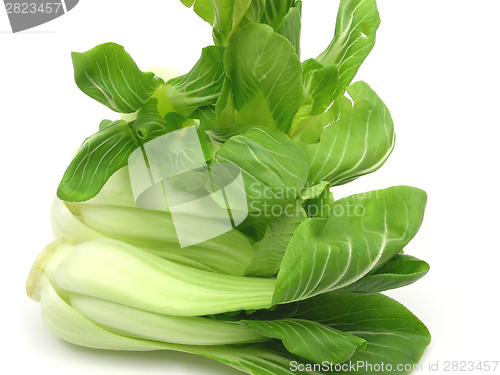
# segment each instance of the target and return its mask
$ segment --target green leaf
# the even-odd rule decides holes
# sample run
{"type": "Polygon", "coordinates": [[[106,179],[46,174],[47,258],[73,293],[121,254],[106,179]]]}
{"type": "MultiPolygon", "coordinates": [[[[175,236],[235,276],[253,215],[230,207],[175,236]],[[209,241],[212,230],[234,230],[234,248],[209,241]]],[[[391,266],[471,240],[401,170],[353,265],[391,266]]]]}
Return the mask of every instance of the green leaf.
{"type": "Polygon", "coordinates": [[[252,0],[212,0],[214,11],[213,34],[215,45],[222,46],[226,46],[228,42],[229,38],[233,31],[237,29],[245,14],[251,5],[252,0]]]}
{"type": "Polygon", "coordinates": [[[338,111],[335,105],[332,105],[328,111],[322,115],[316,116],[310,116],[305,119],[300,125],[297,129],[291,129],[291,139],[300,139],[301,142],[308,144],[312,144],[316,143],[323,132],[324,128],[331,124],[333,122],[338,118],[338,111]]]}
{"type": "Polygon", "coordinates": [[[103,119],[99,125],[99,130],[102,130],[113,124],[113,121],[105,119],[104,121],[103,119]]]}
{"type": "Polygon", "coordinates": [[[294,120],[290,134],[293,139],[299,139],[306,143],[315,143],[322,132],[324,126],[332,122],[334,112],[332,104],[335,98],[335,92],[338,82],[338,65],[323,66],[320,62],[315,59],[308,59],[303,64],[303,80],[305,89],[307,96],[306,101],[294,120]],[[306,113],[305,104],[308,104],[310,110],[306,113]],[[298,116],[301,111],[305,112],[299,118],[298,116]],[[310,97],[310,103],[307,102],[310,97]]]}
{"type": "Polygon", "coordinates": [[[235,121],[235,117],[236,113],[234,108],[233,97],[230,81],[226,75],[221,93],[215,107],[217,126],[217,128],[234,127],[235,121]]]}
{"type": "Polygon", "coordinates": [[[327,219],[333,214],[335,206],[335,200],[333,194],[326,188],[322,193],[322,194],[315,198],[307,200],[303,205],[303,207],[306,213],[308,218],[320,218],[327,219]]]}
{"type": "Polygon", "coordinates": [[[167,133],[167,128],[163,119],[157,109],[158,99],[150,99],[139,111],[133,126],[133,130],[137,138],[144,144],[157,137],[167,133]]]}
{"type": "Polygon", "coordinates": [[[241,126],[227,125],[222,127],[221,127],[208,131],[207,130],[207,134],[213,142],[218,144],[221,146],[227,141],[234,136],[243,134],[255,126],[241,126]]]}
{"type": "MultiPolygon", "coordinates": [[[[235,321],[248,320],[270,320],[285,319],[292,318],[297,312],[298,307],[298,303],[289,303],[291,304],[275,305],[268,309],[260,309],[252,311],[247,310],[245,311],[240,311],[236,313],[229,313],[235,321]]],[[[224,314],[219,317],[223,319],[229,314],[224,314]]],[[[216,316],[217,319],[219,316],[216,316]]]]}
{"type": "Polygon", "coordinates": [[[163,81],[150,72],[141,72],[134,61],[122,46],[112,43],[104,43],[84,53],[72,53],[75,81],[78,87],[86,94],[114,111],[121,113],[133,113],[143,106],[163,81]]]}
{"type": "Polygon", "coordinates": [[[98,131],[97,133],[86,139],[78,152],[69,165],[61,181],[57,191],[57,196],[62,200],[70,202],[78,202],[85,201],[97,195],[111,175],[121,168],[128,164],[128,158],[135,149],[140,146],[132,130],[126,122],[122,120],[118,120],[98,131]]]}
{"type": "Polygon", "coordinates": [[[184,117],[174,112],[170,112],[165,115],[164,120],[166,127],[168,132],[174,131],[183,128],[183,123],[187,120],[184,117]]]}
{"type": "Polygon", "coordinates": [[[199,0],[195,1],[190,1],[188,7],[194,3],[194,11],[204,20],[213,26],[213,36],[215,45],[220,46],[226,46],[231,35],[242,27],[250,23],[259,23],[264,14],[266,4],[266,0],[199,0]]]}
{"type": "Polygon", "coordinates": [[[191,114],[191,118],[200,119],[200,128],[204,131],[213,130],[216,126],[216,111],[214,105],[210,105],[208,106],[200,107],[191,114]]]}
{"type": "Polygon", "coordinates": [[[320,196],[325,190],[329,190],[330,186],[331,186],[330,183],[329,183],[325,181],[320,182],[320,183],[313,186],[307,188],[302,191],[300,195],[303,200],[308,200],[316,198],[320,196]]]}
{"type": "Polygon", "coordinates": [[[247,346],[243,348],[223,347],[213,347],[207,346],[197,350],[206,352],[205,356],[215,359],[248,374],[255,375],[294,375],[298,373],[295,367],[305,369],[299,373],[306,375],[319,375],[324,373],[316,371],[305,363],[301,358],[293,355],[287,351],[279,341],[275,342],[247,346]]]}
{"type": "Polygon", "coordinates": [[[422,222],[427,198],[426,193],[420,189],[404,186],[400,186],[352,196],[337,201],[334,207],[334,213],[327,219],[308,219],[299,226],[288,246],[278,275],[273,303],[282,303],[302,300],[316,295],[348,286],[385,263],[405,247],[418,231],[422,222]]]}
{"type": "Polygon", "coordinates": [[[314,104],[314,100],[311,95],[308,94],[305,99],[303,104],[298,111],[294,117],[293,123],[292,124],[292,128],[290,133],[293,134],[294,128],[302,124],[309,116],[314,104]]]}
{"type": "Polygon", "coordinates": [[[194,10],[196,14],[211,25],[213,25],[215,17],[213,5],[211,0],[196,0],[195,4],[194,5],[194,10]]]}
{"type": "MultiPolygon", "coordinates": [[[[431,338],[428,330],[420,320],[402,305],[388,297],[380,294],[362,296],[358,295],[331,292],[300,302],[296,318],[316,321],[336,329],[364,338],[367,342],[366,349],[353,355],[348,363],[354,363],[358,361],[374,364],[384,363],[393,365],[392,374],[405,374],[409,371],[397,371],[397,364],[407,364],[412,365],[418,363],[425,349],[429,345],[431,338]]],[[[380,372],[360,369],[365,375],[380,374],[380,372]]]]}
{"type": "Polygon", "coordinates": [[[364,294],[370,294],[377,293],[410,285],[419,280],[427,274],[430,268],[427,263],[409,255],[397,254],[380,268],[370,273],[356,282],[344,288],[339,290],[339,292],[344,292],[364,294]]]}
{"type": "Polygon", "coordinates": [[[282,215],[274,219],[270,224],[263,239],[257,245],[257,251],[252,262],[245,273],[248,276],[272,277],[278,273],[286,249],[293,235],[300,223],[306,219],[306,216],[303,209],[292,206],[289,206],[282,215]]]}
{"type": "Polygon", "coordinates": [[[239,112],[235,122],[245,125],[261,125],[280,130],[286,133],[290,128],[295,115],[303,103],[305,95],[302,83],[302,70],[300,61],[294,50],[293,46],[282,36],[275,33],[270,26],[259,24],[250,24],[233,34],[229,42],[225,57],[225,67],[232,89],[235,109],[239,112]]]}
{"type": "Polygon", "coordinates": [[[300,44],[301,28],[302,6],[302,1],[297,1],[295,5],[290,8],[288,12],[279,25],[276,29],[277,33],[285,37],[294,46],[296,54],[300,57],[300,44]]]}
{"type": "Polygon", "coordinates": [[[322,181],[322,182],[307,189],[302,192],[301,196],[304,201],[303,206],[308,218],[329,218],[333,213],[335,202],[333,195],[329,190],[331,186],[329,182],[322,181]]]}
{"type": "Polygon", "coordinates": [[[216,162],[234,164],[241,169],[244,181],[250,213],[267,214],[275,217],[281,215],[285,206],[294,203],[304,184],[307,174],[307,162],[302,145],[293,142],[282,132],[261,127],[255,127],[243,134],[235,136],[228,140],[216,154],[216,162]]]}
{"type": "Polygon", "coordinates": [[[329,327],[310,320],[292,319],[283,319],[281,320],[262,321],[254,320],[247,320],[246,322],[253,329],[260,334],[268,337],[282,340],[285,347],[290,353],[294,354],[318,364],[327,361],[334,364],[342,363],[348,360],[356,351],[363,350],[366,346],[366,341],[358,337],[329,327]]]}
{"type": "Polygon", "coordinates": [[[267,0],[252,0],[251,3],[237,27],[233,27],[233,33],[238,29],[250,23],[260,23],[261,18],[262,18],[267,0]]]}
{"type": "Polygon", "coordinates": [[[334,97],[342,93],[349,85],[356,74],[360,66],[373,48],[375,41],[376,32],[380,23],[379,13],[378,15],[376,0],[341,0],[337,18],[334,38],[328,47],[317,59],[325,66],[337,64],[339,68],[339,82],[334,97]]]}
{"type": "Polygon", "coordinates": [[[300,54],[299,40],[300,34],[301,2],[292,0],[279,0],[275,1],[259,0],[190,0],[182,3],[188,7],[194,6],[193,9],[201,18],[213,26],[213,34],[215,46],[226,46],[231,36],[238,30],[247,24],[256,23],[264,23],[269,25],[279,33],[285,36],[296,48],[297,54],[300,54]]]}
{"type": "Polygon", "coordinates": [[[180,114],[185,117],[189,117],[197,108],[215,104],[221,92],[225,76],[224,72],[223,57],[225,48],[221,47],[210,46],[203,49],[201,57],[192,69],[186,74],[169,80],[164,87],[165,93],[171,104],[176,110],[180,114]]]}
{"type": "Polygon", "coordinates": [[[274,217],[266,212],[262,213],[251,213],[241,224],[236,227],[236,229],[248,236],[255,243],[260,242],[264,237],[271,222],[273,221],[274,217]]]}
{"type": "Polygon", "coordinates": [[[189,8],[195,4],[193,8],[196,14],[211,25],[213,25],[214,21],[214,8],[211,0],[180,0],[184,5],[189,8]]]}
{"type": "Polygon", "coordinates": [[[333,109],[341,114],[339,118],[324,129],[318,144],[307,145],[307,149],[310,166],[308,181],[313,184],[322,181],[328,181],[334,186],[343,184],[363,175],[374,172],[381,167],[390,155],[395,145],[395,136],[393,122],[387,107],[373,90],[365,83],[360,81],[349,87],[347,91],[353,100],[353,104],[347,97],[340,97],[336,102],[333,109]]]}
{"type": "MultiPolygon", "coordinates": [[[[214,149],[210,138],[203,129],[202,129],[198,126],[196,129],[199,141],[204,155],[205,161],[210,161],[213,159],[214,155],[214,149]]],[[[228,180],[223,178],[223,182],[228,180]]]]}
{"type": "Polygon", "coordinates": [[[310,113],[311,116],[322,114],[331,106],[335,98],[334,93],[338,83],[339,74],[337,65],[324,66],[315,59],[308,59],[303,63],[304,79],[304,85],[307,93],[312,96],[314,103],[313,107],[310,113]]]}
{"type": "Polygon", "coordinates": [[[280,25],[292,6],[294,5],[295,0],[274,0],[272,1],[266,1],[264,14],[263,14],[261,22],[269,25],[275,29],[280,25]]]}

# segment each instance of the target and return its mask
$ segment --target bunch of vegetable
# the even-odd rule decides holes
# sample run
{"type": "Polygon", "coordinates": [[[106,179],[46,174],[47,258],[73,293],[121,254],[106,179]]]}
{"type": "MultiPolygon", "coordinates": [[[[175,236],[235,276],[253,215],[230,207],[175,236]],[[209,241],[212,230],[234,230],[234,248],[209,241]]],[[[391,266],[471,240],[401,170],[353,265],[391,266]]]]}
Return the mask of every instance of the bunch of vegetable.
{"type": "MultiPolygon", "coordinates": [[[[402,252],[422,224],[427,194],[418,188],[399,186],[335,200],[329,189],[379,169],[394,149],[395,138],[392,119],[384,103],[364,81],[351,84],[356,72],[373,47],[380,20],[374,0],[341,0],[333,42],[315,59],[300,61],[301,0],[182,0],[213,27],[214,46],[205,47],[197,64],[187,74],[178,76],[165,67],[142,72],[123,48],[111,42],[72,56],[77,86],[85,93],[122,116],[118,121],[102,120],[96,133],[87,138],[74,156],[60,183],[50,214],[54,231],[59,237],[38,256],[27,281],[28,296],[40,302],[44,323],[56,334],[69,342],[90,347],[119,350],[176,350],[210,357],[250,374],[378,372],[365,364],[390,366],[393,374],[407,373],[417,363],[431,339],[427,328],[405,307],[379,292],[408,285],[423,277],[430,270],[428,264],[402,252]],[[151,175],[154,162],[170,176],[164,180],[188,192],[214,192],[215,166],[236,166],[244,183],[244,203],[237,202],[245,215],[223,234],[183,247],[176,231],[174,208],[150,209],[138,204],[131,180],[131,161],[136,150],[143,151],[161,137],[186,133],[191,128],[202,150],[201,167],[172,174],[177,165],[189,164],[192,158],[181,139],[173,137],[144,162],[151,175]]],[[[193,237],[202,229],[205,212],[183,210],[185,223],[192,224],[193,237]]],[[[213,202],[230,213],[232,208],[226,196],[213,202]]]]}

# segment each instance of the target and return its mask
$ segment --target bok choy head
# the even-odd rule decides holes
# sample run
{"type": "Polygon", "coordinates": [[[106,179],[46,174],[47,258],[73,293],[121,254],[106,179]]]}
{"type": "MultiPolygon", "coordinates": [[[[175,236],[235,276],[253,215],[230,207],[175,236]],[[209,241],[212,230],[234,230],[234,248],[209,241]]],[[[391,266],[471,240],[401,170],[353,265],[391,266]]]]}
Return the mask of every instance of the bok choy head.
{"type": "Polygon", "coordinates": [[[211,26],[214,44],[201,49],[199,59],[184,75],[163,67],[141,70],[122,46],[106,42],[86,52],[72,54],[75,82],[82,92],[111,110],[110,119],[103,119],[82,143],[62,177],[51,210],[52,229],[59,237],[38,256],[28,279],[28,296],[40,302],[44,321],[53,332],[68,341],[89,347],[120,350],[177,350],[207,356],[250,374],[293,374],[298,368],[309,374],[348,372],[352,363],[378,363],[381,357],[399,374],[396,364],[417,364],[431,338],[424,324],[402,305],[379,293],[414,283],[427,274],[430,265],[403,252],[422,226],[427,200],[426,192],[413,186],[396,186],[336,199],[331,190],[380,169],[395,148],[394,122],[386,105],[369,84],[354,79],[359,68],[373,49],[380,20],[375,0],[341,0],[330,44],[315,58],[302,59],[300,45],[302,2],[293,0],[181,0],[211,26]]]}

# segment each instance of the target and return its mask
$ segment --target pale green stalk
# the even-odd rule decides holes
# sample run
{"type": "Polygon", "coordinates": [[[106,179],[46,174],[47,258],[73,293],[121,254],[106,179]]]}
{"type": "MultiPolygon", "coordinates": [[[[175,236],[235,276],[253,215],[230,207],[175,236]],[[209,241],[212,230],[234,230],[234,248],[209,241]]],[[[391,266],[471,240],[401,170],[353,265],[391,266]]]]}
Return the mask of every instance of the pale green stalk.
{"type": "Polygon", "coordinates": [[[170,215],[165,212],[144,210],[131,207],[67,203],[55,198],[51,208],[51,220],[53,232],[58,236],[63,235],[76,235],[79,242],[83,242],[101,238],[112,238],[132,244],[160,257],[182,264],[196,268],[236,276],[242,276],[252,261],[256,251],[246,236],[235,230],[199,244],[183,248],[179,245],[170,215]],[[156,232],[156,239],[150,238],[156,232]]]}
{"type": "Polygon", "coordinates": [[[58,290],[86,295],[151,312],[176,316],[200,316],[234,311],[270,308],[276,280],[225,275],[199,270],[165,260],[126,243],[107,239],[100,239],[80,244],[76,244],[76,238],[63,238],[46,247],[45,251],[37,258],[29,279],[29,294],[38,295],[36,280],[41,273],[47,274],[58,290]]]}
{"type": "MultiPolygon", "coordinates": [[[[241,348],[237,348],[218,345],[214,346],[190,345],[185,345],[140,339],[116,334],[94,323],[76,310],[59,295],[45,274],[39,274],[38,285],[40,293],[39,297],[44,323],[54,334],[67,341],[77,345],[100,349],[138,351],[170,350],[200,355],[222,362],[234,368],[249,374],[294,375],[290,368],[290,362],[297,359],[272,351],[268,348],[257,345],[251,345],[241,348]]],[[[304,372],[308,374],[317,374],[314,372],[304,372]]]]}

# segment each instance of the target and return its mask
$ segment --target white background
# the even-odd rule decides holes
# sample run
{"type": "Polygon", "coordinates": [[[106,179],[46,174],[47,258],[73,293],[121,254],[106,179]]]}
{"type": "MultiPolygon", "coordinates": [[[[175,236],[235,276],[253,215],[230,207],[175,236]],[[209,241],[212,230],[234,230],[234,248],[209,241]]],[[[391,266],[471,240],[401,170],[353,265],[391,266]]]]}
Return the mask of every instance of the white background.
{"type": "MultiPolygon", "coordinates": [[[[378,0],[382,21],[374,50],[356,77],[367,81],[387,104],[394,118],[397,135],[396,149],[382,170],[333,191],[337,197],[400,184],[419,186],[429,193],[429,201],[423,228],[405,251],[429,262],[433,269],[423,280],[409,287],[388,293],[412,310],[430,329],[434,340],[422,360],[423,364],[448,361],[500,361],[498,310],[499,266],[500,262],[498,174],[500,126],[498,111],[500,99],[498,23],[500,1],[410,0],[378,0]]],[[[198,58],[202,47],[211,44],[211,28],[177,0],[146,0],[131,2],[112,0],[81,0],[79,5],[65,16],[32,30],[11,35],[6,13],[0,13],[0,124],[2,172],[1,281],[2,366],[10,373],[25,373],[42,370],[52,374],[199,374],[237,375],[237,371],[203,358],[177,353],[129,353],[107,352],[82,348],[63,342],[51,334],[41,321],[39,306],[25,296],[24,283],[35,256],[52,238],[49,222],[49,207],[59,182],[74,150],[88,136],[95,132],[102,118],[117,118],[114,114],[79,91],[73,81],[70,51],[83,52],[100,43],[111,41],[124,45],[142,69],[149,65],[169,66],[183,72],[188,71],[198,58]]],[[[338,1],[324,0],[304,0],[303,58],[316,57],[332,38],[338,1]]]]}

